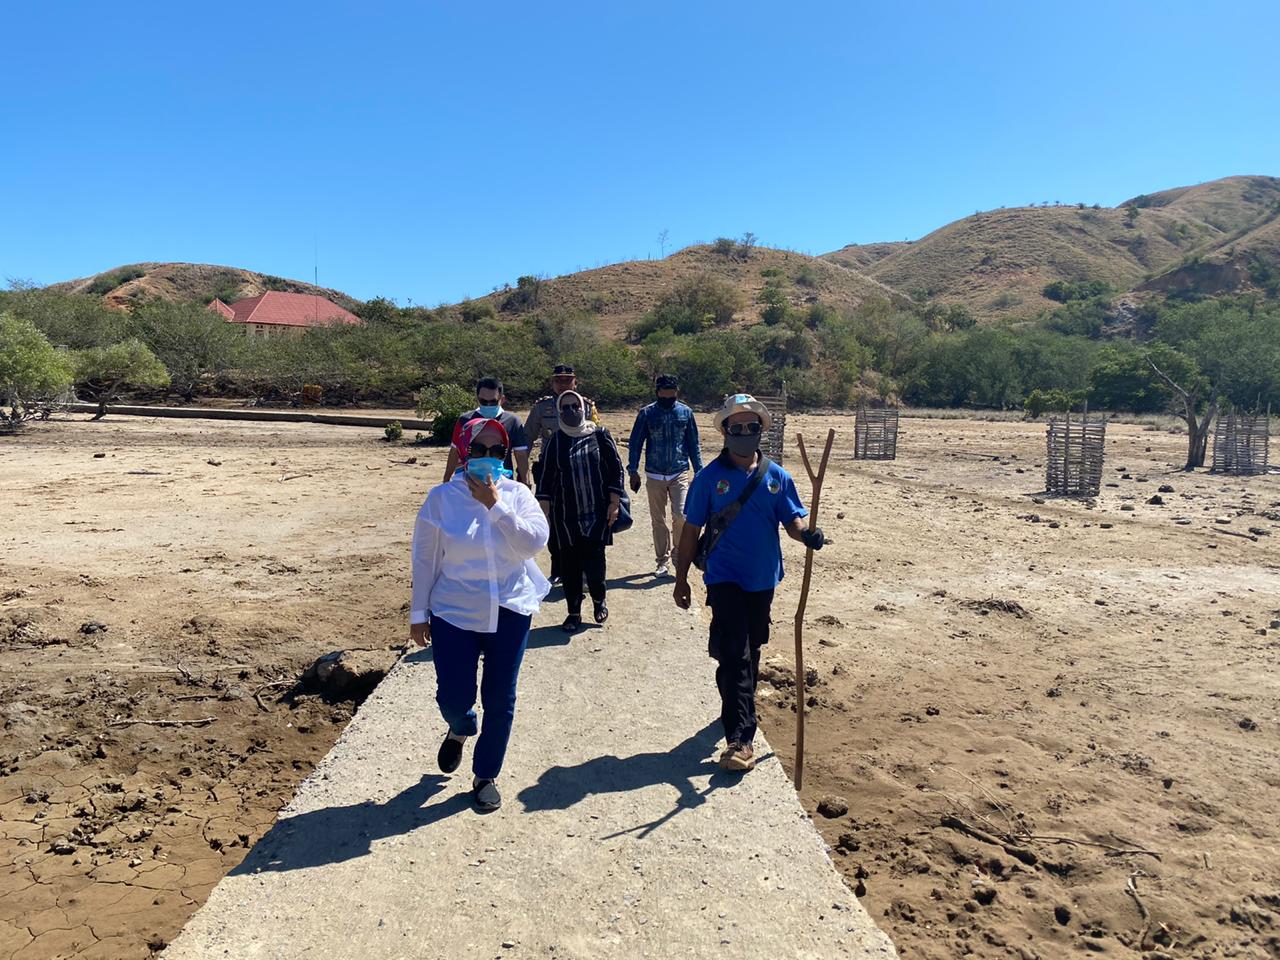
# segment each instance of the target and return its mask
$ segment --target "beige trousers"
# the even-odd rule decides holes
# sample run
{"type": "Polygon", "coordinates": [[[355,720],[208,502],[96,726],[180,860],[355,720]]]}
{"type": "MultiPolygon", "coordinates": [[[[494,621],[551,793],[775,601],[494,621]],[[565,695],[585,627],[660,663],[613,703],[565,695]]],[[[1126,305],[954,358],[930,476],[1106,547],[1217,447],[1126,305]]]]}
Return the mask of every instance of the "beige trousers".
{"type": "Polygon", "coordinates": [[[672,558],[672,550],[678,548],[684,523],[683,510],[689,486],[689,471],[673,479],[666,481],[645,478],[649,504],[656,563],[660,565],[669,563],[672,558]],[[667,520],[668,503],[671,511],[670,529],[667,520]]]}

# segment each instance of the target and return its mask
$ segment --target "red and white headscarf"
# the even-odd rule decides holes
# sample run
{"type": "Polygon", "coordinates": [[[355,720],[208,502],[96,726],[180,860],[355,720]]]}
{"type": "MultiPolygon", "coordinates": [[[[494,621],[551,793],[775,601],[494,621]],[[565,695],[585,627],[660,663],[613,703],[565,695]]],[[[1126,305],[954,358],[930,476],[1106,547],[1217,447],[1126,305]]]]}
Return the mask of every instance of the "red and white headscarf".
{"type": "Polygon", "coordinates": [[[454,446],[459,458],[459,463],[464,464],[468,461],[470,454],[470,447],[475,438],[489,426],[493,426],[500,435],[502,442],[509,450],[510,446],[509,436],[500,421],[496,419],[474,418],[466,423],[456,434],[454,440],[454,446]]]}

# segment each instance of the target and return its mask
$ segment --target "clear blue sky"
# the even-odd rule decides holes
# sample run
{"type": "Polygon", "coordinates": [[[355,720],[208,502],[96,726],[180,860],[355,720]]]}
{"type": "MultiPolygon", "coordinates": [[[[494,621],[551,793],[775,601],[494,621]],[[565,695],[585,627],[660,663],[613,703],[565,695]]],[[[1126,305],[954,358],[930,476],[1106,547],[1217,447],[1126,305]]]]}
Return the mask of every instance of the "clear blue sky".
{"type": "Polygon", "coordinates": [[[479,294],[528,272],[551,275],[658,252],[657,234],[667,228],[674,247],[753,230],[764,244],[820,253],[854,242],[914,238],[973,210],[1048,200],[1113,204],[1139,193],[1242,173],[1279,174],[1280,4],[1265,2],[902,3],[497,3],[259,2],[109,4],[50,0],[9,5],[0,80],[0,276],[52,282],[142,260],[211,261],[309,280],[318,241],[320,282],[365,299],[378,294],[429,305],[479,294]]]}

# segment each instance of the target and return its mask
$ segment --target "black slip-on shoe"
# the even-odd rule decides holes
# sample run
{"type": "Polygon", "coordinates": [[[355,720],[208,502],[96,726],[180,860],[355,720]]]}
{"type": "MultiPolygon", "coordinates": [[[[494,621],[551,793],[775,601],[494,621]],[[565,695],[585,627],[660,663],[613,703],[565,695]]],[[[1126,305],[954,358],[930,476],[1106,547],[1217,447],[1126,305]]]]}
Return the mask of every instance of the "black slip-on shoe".
{"type": "Polygon", "coordinates": [[[454,772],[459,766],[463,751],[465,740],[459,740],[447,735],[440,747],[437,758],[439,769],[446,774],[454,772]]]}
{"type": "Polygon", "coordinates": [[[606,602],[602,601],[594,604],[594,619],[597,624],[603,624],[609,619],[609,611],[606,602]]]}
{"type": "Polygon", "coordinates": [[[472,793],[475,804],[478,810],[482,812],[491,812],[497,810],[501,805],[501,797],[494,780],[478,780],[473,787],[472,793]]]}
{"type": "Polygon", "coordinates": [[[580,615],[572,614],[565,618],[562,624],[562,629],[567,633],[571,633],[575,632],[581,627],[582,619],[580,615]]]}

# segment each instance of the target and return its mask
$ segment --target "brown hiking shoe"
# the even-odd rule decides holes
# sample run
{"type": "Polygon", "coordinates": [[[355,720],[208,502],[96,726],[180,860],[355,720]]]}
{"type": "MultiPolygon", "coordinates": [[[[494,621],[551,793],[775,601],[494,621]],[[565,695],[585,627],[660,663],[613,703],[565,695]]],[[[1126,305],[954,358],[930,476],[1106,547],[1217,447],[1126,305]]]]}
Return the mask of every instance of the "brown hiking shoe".
{"type": "Polygon", "coordinates": [[[722,766],[737,748],[737,744],[734,742],[729,742],[719,755],[718,759],[718,763],[722,766]]]}
{"type": "Polygon", "coordinates": [[[753,769],[756,763],[752,746],[748,744],[732,744],[721,756],[719,763],[720,767],[726,770],[744,772],[753,769]]]}

